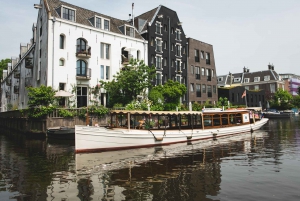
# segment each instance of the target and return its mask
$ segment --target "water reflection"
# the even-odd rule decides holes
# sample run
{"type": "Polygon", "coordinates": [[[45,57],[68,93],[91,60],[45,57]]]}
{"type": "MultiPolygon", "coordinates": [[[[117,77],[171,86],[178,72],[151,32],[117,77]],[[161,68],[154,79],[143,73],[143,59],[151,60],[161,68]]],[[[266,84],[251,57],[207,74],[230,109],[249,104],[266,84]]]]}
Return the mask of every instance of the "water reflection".
{"type": "Polygon", "coordinates": [[[256,200],[280,200],[284,199],[292,200],[300,197],[297,189],[300,179],[297,168],[300,164],[300,160],[297,156],[300,152],[299,146],[300,128],[298,118],[289,120],[271,120],[260,132],[248,133],[216,140],[210,140],[162,147],[87,154],[74,154],[74,142],[70,141],[40,140],[30,140],[15,134],[8,133],[0,135],[0,197],[4,200],[138,200],[256,200]]]}

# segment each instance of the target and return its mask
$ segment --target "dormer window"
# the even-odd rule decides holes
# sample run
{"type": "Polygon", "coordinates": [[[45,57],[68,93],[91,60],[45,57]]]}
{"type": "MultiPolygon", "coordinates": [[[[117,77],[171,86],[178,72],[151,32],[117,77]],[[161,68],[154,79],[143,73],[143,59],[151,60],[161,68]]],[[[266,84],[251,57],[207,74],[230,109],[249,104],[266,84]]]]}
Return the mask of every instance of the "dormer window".
{"type": "Polygon", "coordinates": [[[249,83],[250,79],[248,78],[244,78],[244,83],[249,83]]]}
{"type": "Polygon", "coordinates": [[[242,78],[234,78],[234,82],[239,82],[241,79],[242,78]]]}
{"type": "Polygon", "coordinates": [[[126,35],[129,36],[134,37],[134,28],[129,26],[126,26],[126,35]]]}
{"type": "Polygon", "coordinates": [[[63,11],[62,16],[63,19],[66,19],[71,21],[75,21],[75,10],[69,8],[63,7],[62,6],[63,11]]]}
{"type": "Polygon", "coordinates": [[[104,23],[104,28],[105,30],[109,30],[109,20],[106,20],[105,18],[104,23]]]}
{"type": "Polygon", "coordinates": [[[264,76],[264,81],[269,81],[270,79],[270,75],[266,75],[268,76],[264,76]]]}
{"type": "Polygon", "coordinates": [[[102,26],[102,22],[101,24],[102,19],[98,17],[95,17],[96,21],[95,26],[96,28],[100,28],[101,30],[102,26]]]}
{"type": "Polygon", "coordinates": [[[260,77],[254,77],[254,82],[259,82],[260,81],[260,77]]]}

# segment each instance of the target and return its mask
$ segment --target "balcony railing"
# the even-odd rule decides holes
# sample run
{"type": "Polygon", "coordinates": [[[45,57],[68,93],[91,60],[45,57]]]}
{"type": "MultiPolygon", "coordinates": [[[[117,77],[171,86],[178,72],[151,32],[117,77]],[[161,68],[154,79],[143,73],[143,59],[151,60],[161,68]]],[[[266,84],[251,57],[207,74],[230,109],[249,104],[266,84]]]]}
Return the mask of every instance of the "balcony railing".
{"type": "Polygon", "coordinates": [[[86,73],[80,73],[82,74],[78,73],[77,72],[76,77],[77,79],[86,80],[90,80],[91,78],[91,68],[88,68],[86,71],[86,73]]]}
{"type": "Polygon", "coordinates": [[[76,55],[77,57],[90,58],[91,56],[91,47],[89,46],[85,46],[77,45],[76,51],[76,55]]]}
{"type": "Polygon", "coordinates": [[[6,80],[6,84],[7,86],[11,86],[11,78],[7,78],[6,80]]]}
{"type": "Polygon", "coordinates": [[[20,77],[20,70],[14,70],[14,78],[15,78],[19,79],[20,77]]]}
{"type": "Polygon", "coordinates": [[[25,68],[32,69],[33,67],[33,59],[31,58],[26,58],[25,61],[25,68]]]}
{"type": "Polygon", "coordinates": [[[211,79],[211,76],[207,76],[207,81],[211,81],[212,77],[211,79]]]}
{"type": "Polygon", "coordinates": [[[200,80],[200,74],[195,74],[195,78],[199,80],[200,80]]]}
{"type": "Polygon", "coordinates": [[[32,77],[26,77],[25,80],[25,87],[32,87],[32,77]]]}
{"type": "Polygon", "coordinates": [[[19,87],[20,86],[16,85],[14,87],[14,92],[15,94],[19,94],[19,87]]]}

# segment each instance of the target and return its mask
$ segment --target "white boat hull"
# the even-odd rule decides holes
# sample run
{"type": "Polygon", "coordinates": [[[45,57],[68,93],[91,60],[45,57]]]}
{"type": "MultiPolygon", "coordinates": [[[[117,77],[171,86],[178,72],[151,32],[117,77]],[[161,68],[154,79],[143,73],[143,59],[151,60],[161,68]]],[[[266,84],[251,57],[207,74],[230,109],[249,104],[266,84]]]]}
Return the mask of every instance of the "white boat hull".
{"type": "Polygon", "coordinates": [[[83,126],[75,125],[75,149],[76,153],[103,151],[137,148],[159,146],[191,141],[220,137],[242,133],[256,130],[260,129],[263,125],[267,123],[268,119],[264,118],[259,121],[255,122],[254,124],[240,125],[229,127],[216,128],[210,129],[176,130],[151,130],[129,129],[115,128],[113,129],[101,127],[83,126]]]}

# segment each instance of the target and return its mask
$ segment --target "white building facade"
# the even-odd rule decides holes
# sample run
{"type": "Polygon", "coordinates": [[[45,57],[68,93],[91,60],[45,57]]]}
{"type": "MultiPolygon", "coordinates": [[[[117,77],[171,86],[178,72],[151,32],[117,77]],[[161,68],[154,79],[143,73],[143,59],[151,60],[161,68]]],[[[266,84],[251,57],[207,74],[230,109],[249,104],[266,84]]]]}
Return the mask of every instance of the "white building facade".
{"type": "MultiPolygon", "coordinates": [[[[104,89],[100,89],[99,94],[95,95],[91,95],[90,90],[98,84],[100,80],[107,81],[111,81],[114,75],[127,64],[130,58],[136,58],[140,60],[144,60],[147,66],[147,42],[139,34],[133,26],[126,21],[117,19],[63,2],[59,0],[41,0],[39,5],[34,6],[39,9],[37,23],[33,27],[33,37],[31,44],[26,46],[26,52],[21,56],[16,61],[12,60],[11,69],[4,73],[3,80],[1,84],[2,91],[10,91],[10,96],[2,92],[2,105],[13,105],[14,108],[19,109],[27,108],[27,104],[28,100],[26,87],[30,86],[34,87],[38,87],[42,85],[50,86],[55,90],[64,90],[74,94],[72,106],[80,108],[96,102],[103,105],[107,105],[107,95],[104,89]],[[18,86],[18,93],[13,93],[14,86],[18,86]],[[19,78],[14,78],[14,72],[19,72],[19,78]],[[11,78],[11,86],[6,85],[11,78]]],[[[6,111],[6,107],[1,107],[1,111],[6,111]]]]}

